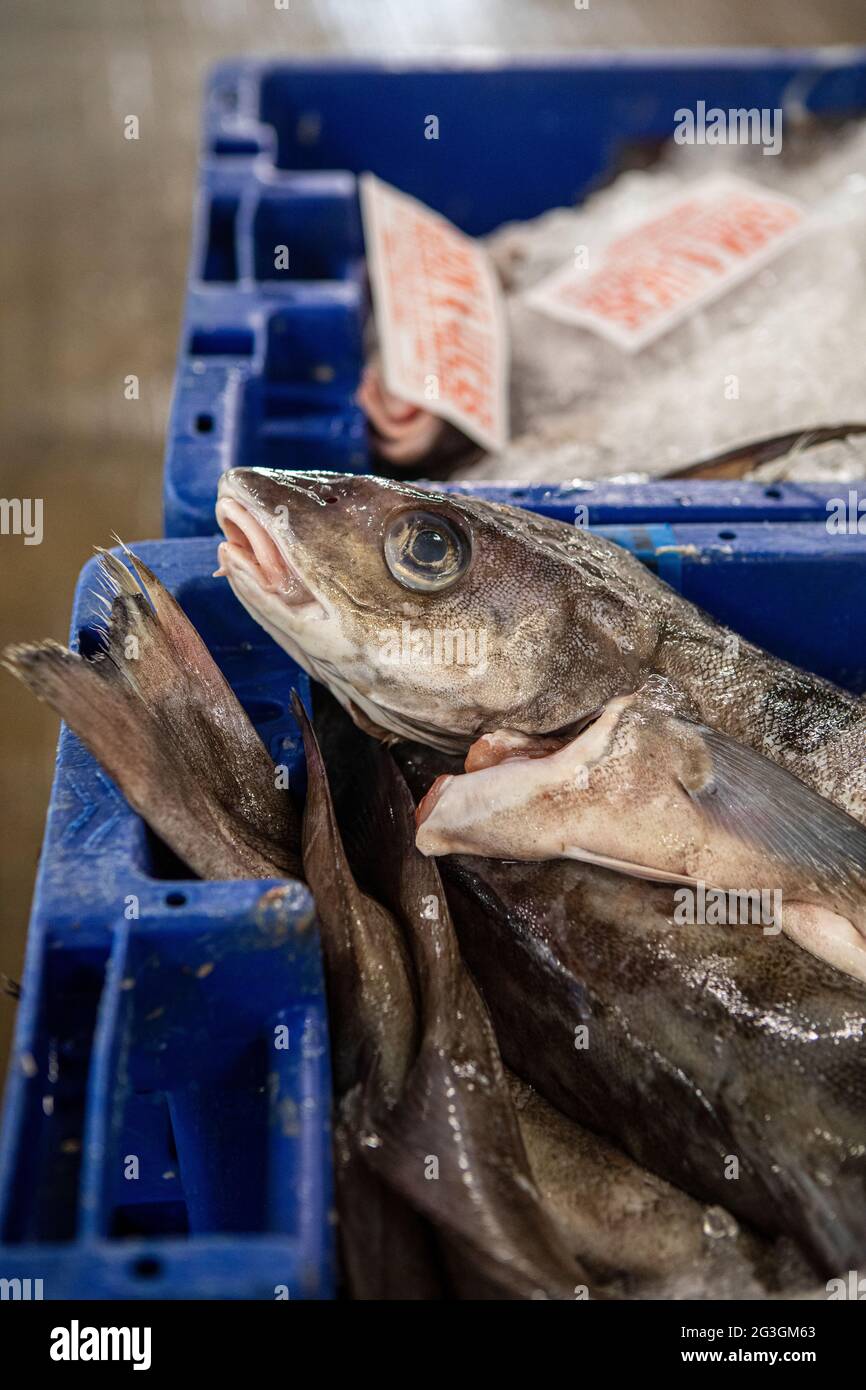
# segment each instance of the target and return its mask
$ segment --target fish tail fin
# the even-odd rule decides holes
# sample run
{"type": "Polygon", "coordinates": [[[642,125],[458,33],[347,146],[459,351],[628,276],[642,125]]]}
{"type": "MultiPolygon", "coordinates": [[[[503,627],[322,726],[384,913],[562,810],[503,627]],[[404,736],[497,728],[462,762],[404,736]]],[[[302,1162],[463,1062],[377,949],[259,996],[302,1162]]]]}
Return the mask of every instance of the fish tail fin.
{"type": "Polygon", "coordinates": [[[299,873],[299,826],[287,793],[276,787],[272,761],[237,699],[184,611],[147,566],[124,547],[137,579],[115,553],[99,553],[99,571],[108,610],[97,649],[86,656],[51,640],[6,648],[2,664],[42,701],[48,703],[80,738],[156,834],[200,877],[215,878],[285,876],[299,873]]]}

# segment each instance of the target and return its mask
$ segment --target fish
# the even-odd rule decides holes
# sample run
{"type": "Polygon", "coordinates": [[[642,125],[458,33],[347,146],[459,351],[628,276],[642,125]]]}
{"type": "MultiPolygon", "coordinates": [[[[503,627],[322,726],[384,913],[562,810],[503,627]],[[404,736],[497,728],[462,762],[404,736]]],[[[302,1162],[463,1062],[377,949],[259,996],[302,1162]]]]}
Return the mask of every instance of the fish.
{"type": "MultiPolygon", "coordinates": [[[[851,477],[861,477],[866,471],[862,435],[866,434],[866,424],[859,422],[832,426],[818,426],[807,431],[797,431],[758,440],[730,449],[675,470],[666,476],[674,479],[693,480],[739,479],[757,477],[772,479],[821,477],[828,444],[846,449],[851,477]]],[[[839,469],[828,476],[842,476],[843,469],[839,469]]]]}
{"type": "Polygon", "coordinates": [[[610,1295],[628,1299],[678,1299],[727,1300],[810,1297],[819,1284],[813,1268],[790,1239],[766,1240],[740,1225],[723,1206],[702,1204],[643,1168],[606,1140],[567,1118],[514,1073],[507,1074],[530,1165],[543,1198],[610,1295]]]}
{"type": "MultiPolygon", "coordinates": [[[[668,680],[675,713],[750,748],[863,824],[865,705],[854,696],[762,652],[682,599],[625,552],[591,533],[504,506],[372,478],[240,471],[222,479],[217,518],[229,523],[223,566],[240,601],[343,705],[361,728],[402,748],[420,744],[427,757],[416,764],[416,799],[483,735],[556,742],[576,738],[613,700],[636,692],[652,677],[668,680]],[[426,660],[437,630],[484,631],[473,665],[426,660]],[[401,623],[429,638],[402,660],[401,623]],[[278,556],[276,590],[262,585],[260,557],[278,556]],[[279,584],[305,591],[304,606],[282,604],[279,584]]],[[[788,1234],[834,1275],[866,1254],[866,1137],[863,1120],[865,999],[863,986],[781,936],[769,940],[758,926],[688,928],[675,922],[672,889],[578,862],[505,863],[459,856],[439,860],[463,953],[491,1011],[504,1060],[561,1112],[620,1143],[633,1159],[701,1200],[719,1204],[769,1234],[788,1234]],[[577,1057],[574,1030],[593,1021],[595,1044],[577,1057]],[[727,1159],[736,1159],[738,1179],[725,1177],[727,1159]]],[[[743,806],[757,790],[746,770],[737,785],[743,806]]]]}
{"type": "MultiPolygon", "coordinates": [[[[767,1241],[740,1227],[726,1208],[697,1202],[647,1171],[605,1140],[566,1117],[514,1073],[504,1074],[530,1168],[544,1207],[564,1231],[569,1244],[593,1280],[594,1296],[623,1297],[764,1297],[782,1290],[807,1290],[814,1284],[815,1272],[791,1240],[767,1241]]],[[[436,1010],[435,1035],[447,1058],[466,1056],[467,1039],[483,1020],[481,995],[466,984],[464,959],[454,951],[447,890],[411,851],[411,804],[396,788],[388,759],[329,696],[317,690],[314,703],[316,729],[327,754],[336,809],[350,862],[366,890],[391,906],[408,925],[422,922],[417,944],[425,946],[419,977],[427,975],[425,961],[432,963],[431,980],[462,1001],[436,1010]],[[419,901],[427,907],[426,915],[411,908],[419,901]]],[[[484,1070],[490,1077],[500,1071],[486,1025],[474,1051],[467,1101],[484,1070]]],[[[414,1168],[401,1160],[411,1188],[427,1149],[414,1122],[406,1132],[419,1157],[414,1168]]],[[[487,1141],[503,1167],[509,1147],[490,1132],[487,1141]]],[[[478,1114],[495,1105],[506,1110],[502,1083],[478,1114]]],[[[425,1190],[438,1199],[440,1189],[432,1182],[425,1190]]]]}
{"type": "Polygon", "coordinates": [[[806,949],[862,981],[866,981],[866,828],[783,768],[726,735],[680,717],[664,680],[654,679],[635,694],[616,698],[577,738],[541,758],[535,749],[483,739],[467,757],[468,772],[438,778],[419,806],[417,843],[423,854],[475,854],[511,860],[579,859],[640,877],[732,893],[734,909],[750,912],[768,934],[782,930],[806,949]]]}
{"type": "Polygon", "coordinates": [[[324,959],[335,1107],[333,1148],[339,1238],[343,1272],[349,1294],[355,1300],[429,1300],[443,1297],[444,1286],[432,1228],[366,1162],[372,1114],[382,1118],[399,1100],[418,1046],[417,986],[402,932],[392,913],[359,888],[346,858],[318,740],[297,694],[292,704],[304,741],[308,782],[303,822],[303,870],[315,898],[324,959]]]}
{"type": "MultiPolygon", "coordinates": [[[[297,697],[293,704],[304,738],[310,780],[303,829],[303,871],[315,891],[328,978],[336,1102],[335,1146],[344,1261],[354,1297],[441,1297],[446,1290],[473,1297],[549,1297],[724,1296],[735,1287],[746,1297],[806,1276],[795,1255],[758,1244],[717,1207],[701,1213],[702,1238],[696,1233],[697,1210],[569,1123],[504,1071],[489,1013],[462,960],[439,870],[415,848],[413,801],[386,752],[365,738],[373,758],[372,797],[353,799],[354,824],[365,827],[368,872],[375,865],[387,906],[360,888],[347,862],[319,748],[297,697]],[[446,1181],[438,1188],[423,1168],[437,1146],[443,1150],[446,1181]],[[641,1210],[640,1195],[648,1196],[641,1219],[618,1233],[623,1200],[641,1210]],[[575,1195],[594,1174],[594,1206],[585,1212],[575,1195]],[[659,1260],[649,1268],[660,1222],[667,1232],[659,1260]],[[396,852],[381,856],[383,827],[396,852]],[[417,910],[436,901],[439,913],[417,910]]],[[[278,849],[263,860],[261,846],[276,824],[254,808],[269,808],[274,781],[271,762],[187,618],[144,564],[127,551],[134,574],[114,555],[101,559],[112,593],[107,630],[91,657],[43,643],[7,654],[16,673],[72,720],[128,796],[136,796],[153,829],[199,872],[212,862],[213,807],[222,798],[219,853],[236,877],[272,876],[282,859],[278,849]],[[178,832],[177,785],[187,797],[185,833],[178,832]],[[128,672],[119,663],[144,657],[149,670],[128,672]],[[125,760],[118,755],[116,720],[127,739],[125,760]],[[131,657],[131,637],[139,641],[139,658],[131,657]]],[[[343,802],[369,764],[361,760],[336,771],[343,802]]],[[[286,813],[280,831],[295,839],[293,815],[286,813]]]]}
{"type": "Polygon", "coordinates": [[[345,770],[336,784],[338,809],[342,800],[342,830],[358,879],[368,887],[375,877],[376,899],[401,923],[414,966],[418,992],[419,1045],[395,1105],[370,1109],[365,1125],[365,1156],[371,1169],[431,1223],[439,1238],[450,1280],[462,1298],[550,1298],[603,1297],[542,1199],[532,1175],[489,1013],[463,962],[436,864],[420,855],[414,844],[414,801],[388,753],[372,742],[340,744],[332,721],[317,719],[317,726],[331,752],[330,763],[345,770]],[[366,795],[347,804],[348,787],[364,785],[366,795]]]}
{"type": "Polygon", "coordinates": [[[482,451],[454,426],[423,408],[401,400],[385,387],[380,359],[375,355],[366,363],[355,400],[367,416],[371,450],[378,468],[387,473],[395,472],[398,476],[439,478],[448,476],[458,464],[467,465],[481,457],[482,451]]]}
{"type": "Polygon", "coordinates": [[[401,400],[385,387],[380,361],[373,359],[366,364],[356,397],[357,401],[367,416],[376,445],[377,454],[392,464],[401,465],[421,459],[437,445],[444,424],[428,411],[401,400]]]}
{"type": "Polygon", "coordinates": [[[320,747],[303,706],[295,693],[292,706],[304,740],[308,782],[303,823],[303,864],[305,877],[324,917],[323,947],[326,959],[334,1083],[338,1096],[347,1091],[371,1070],[375,1070],[380,1104],[392,1108],[403,1088],[406,1074],[417,1049],[417,1008],[415,979],[401,930],[391,913],[358,887],[347,861],[335,815],[320,747]]]}
{"type": "MultiPolygon", "coordinates": [[[[438,860],[464,957],[490,1009],[505,1064],[563,1114],[598,1134],[608,1136],[637,1162],[701,1201],[717,1204],[765,1235],[788,1235],[828,1277],[859,1266],[866,1254],[866,986],[804,951],[784,934],[768,938],[760,925],[691,924],[677,920],[675,888],[576,860],[513,862],[451,854],[438,860]]],[[[393,751],[417,801],[437,776],[460,771],[460,762],[419,744],[399,743],[393,751]]]]}
{"type": "Polygon", "coordinates": [[[219,547],[221,568],[245,608],[295,660],[334,694],[362,726],[384,738],[416,740],[446,752],[464,752],[483,735],[501,732],[534,738],[574,736],[612,700],[637,691],[650,677],[664,677],[680,699],[680,712],[761,753],[859,821],[866,821],[866,702],[755,647],[683,598],[624,549],[589,530],[506,505],[367,476],[252,469],[231,469],[221,477],[215,513],[226,538],[219,547]]]}
{"type": "Polygon", "coordinates": [[[112,552],[100,552],[100,570],[106,590],[107,622],[92,652],[73,651],[52,640],[6,647],[2,664],[40,699],[51,705],[88,748],[151,828],[197,876],[211,879],[297,877],[300,871],[300,820],[287,791],[276,785],[273,763],[247,715],[178,602],[139,557],[125,551],[133,572],[112,552]]]}

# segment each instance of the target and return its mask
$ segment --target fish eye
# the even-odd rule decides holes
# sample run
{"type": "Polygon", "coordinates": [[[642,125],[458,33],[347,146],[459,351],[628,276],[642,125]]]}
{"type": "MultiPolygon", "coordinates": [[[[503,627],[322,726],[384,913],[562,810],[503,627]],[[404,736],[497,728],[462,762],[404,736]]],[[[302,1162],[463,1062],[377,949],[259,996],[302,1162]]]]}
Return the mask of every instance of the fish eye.
{"type": "Polygon", "coordinates": [[[384,557],[390,573],[404,587],[412,590],[431,592],[444,590],[457,581],[465,572],[471,558],[471,547],[468,537],[456,523],[442,515],[419,510],[400,513],[389,525],[384,539],[384,557]]]}

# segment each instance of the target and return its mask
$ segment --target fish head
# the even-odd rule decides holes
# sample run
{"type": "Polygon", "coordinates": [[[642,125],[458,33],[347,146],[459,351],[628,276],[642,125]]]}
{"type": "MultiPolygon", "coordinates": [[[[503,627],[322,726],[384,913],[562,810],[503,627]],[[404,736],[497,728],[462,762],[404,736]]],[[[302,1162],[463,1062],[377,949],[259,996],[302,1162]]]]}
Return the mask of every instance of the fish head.
{"type": "Polygon", "coordinates": [[[505,727],[530,734],[567,727],[621,690],[633,688],[636,670],[655,640],[650,605],[631,594],[623,604],[622,561],[641,567],[612,545],[620,560],[596,549],[600,538],[512,507],[371,476],[233,468],[220,481],[216,515],[226,538],[220,547],[220,564],[238,598],[253,616],[310,674],[324,683],[363,726],[384,736],[412,738],[449,751],[463,750],[482,733],[505,727]]]}

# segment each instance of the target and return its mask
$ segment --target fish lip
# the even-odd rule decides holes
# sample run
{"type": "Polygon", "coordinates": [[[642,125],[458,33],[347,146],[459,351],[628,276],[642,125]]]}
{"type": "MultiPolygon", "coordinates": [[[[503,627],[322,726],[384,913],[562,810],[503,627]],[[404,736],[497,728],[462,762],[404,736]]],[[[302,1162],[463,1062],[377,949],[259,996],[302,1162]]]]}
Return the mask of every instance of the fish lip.
{"type": "Polygon", "coordinates": [[[324,607],[300,573],[295,559],[287,547],[262,520],[257,507],[247,495],[230,481],[230,475],[226,475],[225,481],[221,480],[216,507],[216,518],[226,538],[219,546],[220,565],[229,578],[241,576],[257,588],[275,597],[286,607],[297,613],[326,615],[324,607]]]}

